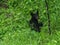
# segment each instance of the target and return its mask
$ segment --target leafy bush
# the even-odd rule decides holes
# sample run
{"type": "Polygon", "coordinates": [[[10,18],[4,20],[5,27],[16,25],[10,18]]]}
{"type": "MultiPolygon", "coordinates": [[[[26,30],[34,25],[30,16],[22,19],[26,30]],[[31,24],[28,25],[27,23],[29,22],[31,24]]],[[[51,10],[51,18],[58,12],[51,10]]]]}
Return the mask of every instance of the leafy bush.
{"type": "Polygon", "coordinates": [[[0,0],[0,3],[5,4],[9,7],[8,8],[2,7],[0,7],[0,45],[59,45],[60,43],[60,30],[59,32],[60,28],[60,20],[59,22],[60,18],[60,17],[59,13],[60,15],[59,11],[60,13],[60,7],[59,9],[60,5],[60,1],[58,0],[50,0],[48,4],[49,6],[49,10],[51,25],[51,29],[52,35],[49,35],[48,31],[48,27],[47,22],[48,24],[47,20],[48,21],[46,13],[46,9],[44,0],[7,0],[9,1],[5,0],[7,1],[3,0],[0,0]],[[31,19],[30,12],[32,10],[37,10],[35,9],[39,9],[39,19],[40,17],[39,21],[40,19],[44,24],[44,26],[42,28],[40,33],[33,31],[31,31],[29,24],[29,20],[31,19]]]}

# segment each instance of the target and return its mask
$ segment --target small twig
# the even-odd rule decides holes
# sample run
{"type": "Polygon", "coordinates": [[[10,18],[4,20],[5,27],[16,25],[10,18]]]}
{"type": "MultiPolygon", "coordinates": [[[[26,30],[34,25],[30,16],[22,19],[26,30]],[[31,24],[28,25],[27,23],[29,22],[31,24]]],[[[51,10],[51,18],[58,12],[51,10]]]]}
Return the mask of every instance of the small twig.
{"type": "Polygon", "coordinates": [[[6,9],[10,7],[6,4],[0,3],[0,8],[5,8],[6,9]]]}
{"type": "Polygon", "coordinates": [[[45,0],[46,7],[46,11],[48,18],[48,26],[49,34],[51,34],[50,23],[50,18],[49,9],[47,0],[45,0]]]}

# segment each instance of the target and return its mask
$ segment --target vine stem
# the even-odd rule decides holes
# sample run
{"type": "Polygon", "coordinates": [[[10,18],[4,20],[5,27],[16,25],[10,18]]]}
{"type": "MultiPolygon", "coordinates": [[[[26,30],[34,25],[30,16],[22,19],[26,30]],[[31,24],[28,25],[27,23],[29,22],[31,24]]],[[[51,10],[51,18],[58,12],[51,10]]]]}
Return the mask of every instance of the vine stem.
{"type": "Polygon", "coordinates": [[[49,0],[45,0],[46,8],[46,13],[48,17],[48,26],[49,34],[51,34],[50,23],[50,16],[49,11],[48,2],[47,1],[49,0]]]}

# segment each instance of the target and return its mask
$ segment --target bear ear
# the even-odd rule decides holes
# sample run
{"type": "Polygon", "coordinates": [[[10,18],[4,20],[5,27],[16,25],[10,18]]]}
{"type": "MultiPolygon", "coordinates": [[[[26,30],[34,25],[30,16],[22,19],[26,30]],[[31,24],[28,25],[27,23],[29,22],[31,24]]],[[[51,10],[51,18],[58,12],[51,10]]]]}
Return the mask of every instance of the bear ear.
{"type": "Polygon", "coordinates": [[[33,15],[32,11],[30,14],[33,15]]]}
{"type": "Polygon", "coordinates": [[[38,10],[37,9],[36,14],[38,14],[38,10]]]}
{"type": "Polygon", "coordinates": [[[30,15],[33,15],[33,13],[34,12],[30,11],[30,15]]]}

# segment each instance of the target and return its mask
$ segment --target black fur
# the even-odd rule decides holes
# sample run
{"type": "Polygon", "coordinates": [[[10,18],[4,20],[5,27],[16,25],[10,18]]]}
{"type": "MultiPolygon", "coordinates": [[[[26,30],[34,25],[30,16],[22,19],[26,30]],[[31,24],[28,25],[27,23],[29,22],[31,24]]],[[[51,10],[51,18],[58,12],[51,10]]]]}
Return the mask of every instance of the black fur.
{"type": "Polygon", "coordinates": [[[40,32],[40,29],[42,28],[39,28],[43,26],[43,23],[41,21],[39,24],[38,19],[39,15],[38,14],[38,9],[35,13],[31,12],[30,11],[31,17],[30,24],[31,28],[38,32],[40,32]]]}

